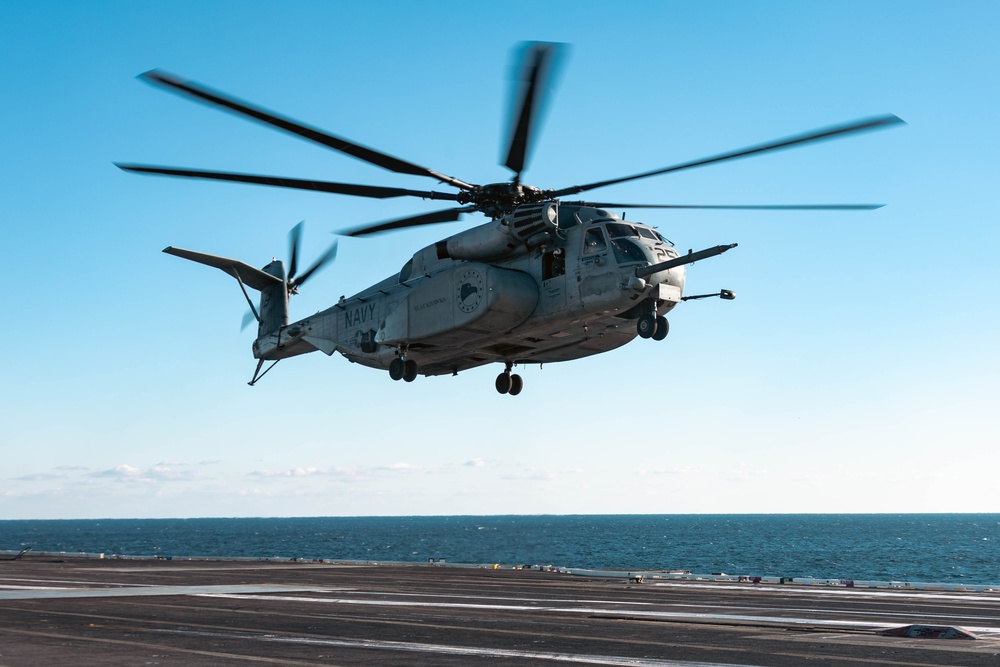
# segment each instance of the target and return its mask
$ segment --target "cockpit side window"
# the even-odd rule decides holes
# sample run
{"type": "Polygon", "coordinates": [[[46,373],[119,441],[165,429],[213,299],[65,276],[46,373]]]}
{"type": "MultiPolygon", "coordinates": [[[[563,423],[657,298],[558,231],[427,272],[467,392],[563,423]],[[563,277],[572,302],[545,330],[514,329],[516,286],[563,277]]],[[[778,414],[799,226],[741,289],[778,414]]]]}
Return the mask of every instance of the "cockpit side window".
{"type": "Polygon", "coordinates": [[[648,261],[645,254],[636,243],[630,240],[621,238],[611,240],[611,244],[617,261],[619,265],[623,265],[648,261]]]}
{"type": "Polygon", "coordinates": [[[607,250],[607,243],[600,228],[593,227],[586,230],[584,238],[584,254],[590,254],[607,250]]]}

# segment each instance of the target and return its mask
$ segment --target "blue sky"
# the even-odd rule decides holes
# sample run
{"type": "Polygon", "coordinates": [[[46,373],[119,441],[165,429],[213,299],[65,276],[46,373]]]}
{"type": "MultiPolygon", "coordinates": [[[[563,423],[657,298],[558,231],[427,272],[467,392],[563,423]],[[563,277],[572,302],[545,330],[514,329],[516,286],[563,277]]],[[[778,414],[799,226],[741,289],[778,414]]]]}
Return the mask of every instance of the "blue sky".
{"type": "MultiPolygon", "coordinates": [[[[995,416],[1000,395],[996,253],[1000,139],[998,93],[1000,6],[992,2],[510,2],[504,3],[0,2],[0,219],[4,236],[3,464],[0,468],[0,517],[33,518],[561,513],[1000,511],[994,479],[1000,460],[995,416]],[[287,253],[287,231],[305,219],[304,255],[321,253],[333,230],[439,208],[433,201],[377,200],[125,174],[113,160],[422,188],[432,183],[391,173],[151,87],[134,76],[157,67],[472,183],[507,180],[500,162],[513,49],[524,39],[571,44],[524,180],[545,188],[631,174],[859,118],[895,112],[908,126],[599,190],[604,200],[680,203],[886,203],[875,212],[634,211],[683,249],[737,242],[740,248],[689,269],[688,292],[734,289],[737,301],[689,302],[674,310],[667,342],[639,341],[597,358],[524,370],[525,391],[516,399],[494,393],[495,366],[407,385],[337,357],[315,354],[284,362],[252,389],[251,331],[238,332],[245,304],[233,280],[159,252],[169,244],[263,263],[287,253]]],[[[413,251],[468,226],[466,222],[341,242],[338,260],[292,300],[292,316],[304,316],[397,271],[413,251]]]]}

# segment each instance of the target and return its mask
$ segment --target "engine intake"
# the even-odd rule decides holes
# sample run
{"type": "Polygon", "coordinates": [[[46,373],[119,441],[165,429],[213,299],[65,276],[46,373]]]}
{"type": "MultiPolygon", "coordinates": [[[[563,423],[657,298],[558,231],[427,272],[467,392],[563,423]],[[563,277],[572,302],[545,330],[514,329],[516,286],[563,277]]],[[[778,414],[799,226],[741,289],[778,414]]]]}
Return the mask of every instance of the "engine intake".
{"type": "Polygon", "coordinates": [[[558,225],[558,204],[554,202],[542,202],[540,203],[526,204],[519,207],[511,214],[509,225],[510,231],[514,237],[523,242],[541,233],[556,229],[558,225]]]}
{"type": "Polygon", "coordinates": [[[550,239],[550,233],[558,228],[558,204],[554,202],[543,202],[523,205],[519,207],[510,215],[481,226],[461,232],[435,244],[435,252],[437,259],[492,260],[511,255],[524,245],[531,246],[541,245],[550,239]]]}

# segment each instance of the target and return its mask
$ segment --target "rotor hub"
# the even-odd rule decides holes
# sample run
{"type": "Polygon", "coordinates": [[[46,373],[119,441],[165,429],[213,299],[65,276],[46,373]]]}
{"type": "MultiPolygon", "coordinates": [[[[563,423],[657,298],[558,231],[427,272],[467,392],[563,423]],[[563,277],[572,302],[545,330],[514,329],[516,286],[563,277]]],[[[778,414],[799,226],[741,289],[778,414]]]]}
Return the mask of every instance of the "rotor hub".
{"type": "Polygon", "coordinates": [[[480,211],[494,219],[511,213],[520,205],[539,202],[552,198],[552,190],[544,190],[512,181],[482,185],[461,193],[459,202],[465,204],[472,204],[480,211]]]}

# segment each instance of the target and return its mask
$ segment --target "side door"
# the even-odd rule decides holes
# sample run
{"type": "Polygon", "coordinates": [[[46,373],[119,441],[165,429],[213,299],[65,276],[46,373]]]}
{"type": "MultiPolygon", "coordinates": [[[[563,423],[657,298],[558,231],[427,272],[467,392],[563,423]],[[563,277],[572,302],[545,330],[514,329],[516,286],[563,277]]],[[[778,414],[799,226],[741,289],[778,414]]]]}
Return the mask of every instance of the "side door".
{"type": "Polygon", "coordinates": [[[599,310],[610,301],[614,301],[620,290],[617,265],[610,250],[605,231],[599,226],[593,226],[583,229],[583,241],[577,269],[577,283],[579,287],[579,297],[585,310],[599,310]]]}
{"type": "Polygon", "coordinates": [[[549,313],[555,312],[566,306],[567,300],[566,284],[567,286],[566,269],[567,260],[565,248],[557,247],[541,254],[541,280],[540,299],[543,313],[549,313]]]}

